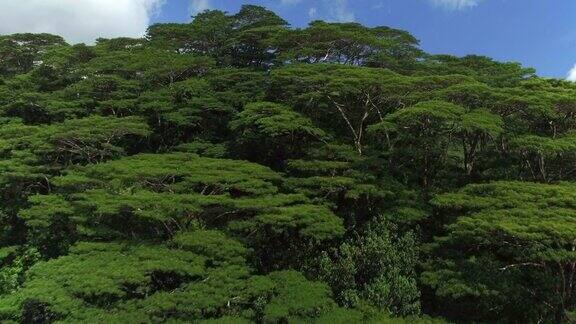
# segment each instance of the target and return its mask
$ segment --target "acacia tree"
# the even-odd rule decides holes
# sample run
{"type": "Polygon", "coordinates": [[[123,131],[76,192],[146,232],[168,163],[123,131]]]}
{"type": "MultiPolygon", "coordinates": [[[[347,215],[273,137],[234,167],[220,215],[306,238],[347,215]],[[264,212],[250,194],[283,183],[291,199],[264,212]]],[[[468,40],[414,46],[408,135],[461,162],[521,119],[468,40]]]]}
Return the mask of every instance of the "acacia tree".
{"type": "Polygon", "coordinates": [[[545,136],[529,135],[519,136],[511,141],[512,151],[518,155],[523,163],[523,168],[528,173],[527,177],[537,181],[550,182],[554,180],[562,180],[570,177],[573,173],[575,168],[571,167],[574,160],[576,151],[576,136],[573,132],[557,138],[543,137],[545,136]]]}
{"type": "Polygon", "coordinates": [[[473,314],[475,319],[481,321],[502,320],[534,322],[549,321],[559,323],[567,320],[568,313],[575,305],[576,253],[576,231],[575,186],[571,182],[552,185],[522,182],[493,182],[495,183],[470,185],[457,192],[438,196],[431,202],[446,215],[459,216],[456,220],[447,226],[445,234],[436,238],[430,247],[433,254],[422,277],[424,283],[432,287],[438,297],[446,298],[459,306],[460,311],[453,307],[449,310],[443,305],[436,305],[439,309],[456,318],[469,317],[473,314]]]}
{"type": "Polygon", "coordinates": [[[22,34],[4,35],[0,36],[0,75],[5,76],[9,76],[17,74],[29,73],[33,68],[41,63],[43,54],[53,47],[65,46],[67,45],[63,38],[57,35],[45,34],[35,34],[26,33],[22,34]]]}
{"type": "Polygon", "coordinates": [[[488,57],[475,55],[470,55],[463,57],[458,57],[447,55],[427,55],[423,63],[418,65],[419,69],[423,70],[430,74],[457,74],[470,76],[483,83],[493,86],[512,87],[517,85],[524,80],[532,78],[535,74],[535,70],[531,68],[524,68],[521,64],[514,62],[498,62],[488,57]]]}
{"type": "Polygon", "coordinates": [[[417,47],[418,41],[412,36],[402,31],[386,27],[369,28],[356,23],[329,23],[322,21],[313,21],[306,29],[284,30],[279,32],[275,42],[279,48],[281,58],[302,63],[334,63],[352,65],[363,65],[384,67],[402,70],[409,68],[410,62],[414,62],[416,58],[420,56],[421,52],[417,47]]]}
{"type": "Polygon", "coordinates": [[[314,126],[311,120],[283,105],[266,102],[248,104],[244,111],[240,113],[231,121],[230,126],[235,135],[234,146],[233,150],[243,157],[266,164],[277,164],[292,158],[298,158],[306,149],[309,143],[322,140],[325,135],[324,131],[314,126]]]}
{"type": "Polygon", "coordinates": [[[460,124],[460,130],[459,135],[462,143],[463,159],[463,168],[468,176],[474,175],[476,162],[482,146],[487,144],[488,141],[494,141],[504,131],[503,126],[504,124],[501,117],[492,113],[485,109],[477,109],[463,115],[460,124]]]}
{"type": "MultiPolygon", "coordinates": [[[[446,165],[448,158],[447,154],[454,138],[457,134],[462,117],[466,113],[463,107],[451,103],[440,101],[426,101],[400,110],[387,116],[384,121],[371,127],[370,131],[376,134],[382,133],[386,136],[389,147],[392,151],[392,162],[400,166],[405,163],[418,170],[418,177],[422,186],[426,188],[434,184],[434,177],[440,169],[446,165]],[[395,131],[392,140],[390,132],[395,131]]],[[[406,168],[400,172],[407,172],[406,168]]]]}
{"type": "Polygon", "coordinates": [[[295,108],[319,123],[320,125],[333,131],[340,137],[353,144],[359,154],[363,154],[366,138],[366,128],[371,124],[382,119],[388,113],[396,109],[409,92],[410,80],[390,72],[379,71],[367,68],[357,68],[345,66],[317,65],[311,66],[298,65],[277,70],[273,74],[271,95],[284,99],[294,104],[295,108]]]}

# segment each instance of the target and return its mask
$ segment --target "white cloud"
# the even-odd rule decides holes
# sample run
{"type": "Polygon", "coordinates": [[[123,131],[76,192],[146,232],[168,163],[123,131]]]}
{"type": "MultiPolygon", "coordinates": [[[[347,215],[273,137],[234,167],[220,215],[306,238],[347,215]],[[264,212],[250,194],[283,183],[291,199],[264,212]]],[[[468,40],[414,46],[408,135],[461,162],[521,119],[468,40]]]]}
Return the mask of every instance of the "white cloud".
{"type": "Polygon", "coordinates": [[[328,20],[339,22],[351,22],[356,20],[355,14],[351,10],[348,6],[348,0],[331,0],[325,1],[329,7],[329,15],[328,20]]]}
{"type": "Polygon", "coordinates": [[[131,37],[139,37],[143,36],[150,22],[150,17],[159,10],[165,0],[17,0],[0,0],[0,34],[7,34],[28,32],[37,33],[49,33],[61,35],[68,41],[72,43],[83,42],[92,43],[96,38],[101,37],[109,38],[122,36],[131,37]]]}
{"type": "Polygon", "coordinates": [[[572,69],[568,72],[567,79],[569,81],[571,81],[576,82],[576,64],[575,64],[572,69]]]}
{"type": "Polygon", "coordinates": [[[190,10],[193,15],[197,14],[204,11],[212,8],[210,1],[211,0],[191,0],[190,6],[190,10]]]}
{"type": "Polygon", "coordinates": [[[452,10],[459,10],[474,7],[478,5],[482,0],[431,0],[433,4],[439,6],[452,10]]]}
{"type": "Polygon", "coordinates": [[[314,7],[312,7],[308,10],[308,14],[309,18],[313,18],[316,17],[317,11],[318,10],[314,7]]]}

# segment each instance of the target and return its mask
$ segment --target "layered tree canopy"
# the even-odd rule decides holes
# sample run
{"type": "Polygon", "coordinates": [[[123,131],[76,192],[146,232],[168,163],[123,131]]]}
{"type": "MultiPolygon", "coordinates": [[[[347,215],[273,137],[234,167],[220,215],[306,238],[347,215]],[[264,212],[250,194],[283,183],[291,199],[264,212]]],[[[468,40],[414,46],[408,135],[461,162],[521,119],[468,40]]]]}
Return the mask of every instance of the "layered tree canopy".
{"type": "Polygon", "coordinates": [[[413,35],[390,27],[316,21],[296,29],[267,8],[247,4],[237,14],[208,9],[184,24],[168,23],[152,25],[144,38],[98,39],[95,45],[69,44],[55,34],[0,35],[0,322],[17,323],[430,323],[440,322],[567,323],[576,319],[576,84],[538,77],[533,69],[480,56],[457,57],[424,53],[413,35]]]}

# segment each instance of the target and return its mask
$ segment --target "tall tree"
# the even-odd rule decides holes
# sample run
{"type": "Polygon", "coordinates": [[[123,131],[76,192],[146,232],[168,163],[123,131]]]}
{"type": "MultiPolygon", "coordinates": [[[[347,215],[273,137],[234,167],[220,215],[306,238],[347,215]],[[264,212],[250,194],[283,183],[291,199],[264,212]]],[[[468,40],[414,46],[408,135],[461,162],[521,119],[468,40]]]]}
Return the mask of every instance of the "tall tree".
{"type": "Polygon", "coordinates": [[[457,192],[438,196],[432,201],[445,215],[460,216],[446,228],[446,233],[436,239],[430,247],[434,253],[423,275],[423,282],[432,287],[438,297],[446,298],[459,306],[448,309],[445,300],[436,306],[457,319],[467,318],[482,321],[504,320],[509,321],[543,322],[547,321],[561,323],[567,320],[568,313],[574,306],[574,280],[576,276],[576,256],[575,207],[574,183],[565,183],[552,185],[522,182],[497,182],[488,184],[469,185],[457,192]]]}

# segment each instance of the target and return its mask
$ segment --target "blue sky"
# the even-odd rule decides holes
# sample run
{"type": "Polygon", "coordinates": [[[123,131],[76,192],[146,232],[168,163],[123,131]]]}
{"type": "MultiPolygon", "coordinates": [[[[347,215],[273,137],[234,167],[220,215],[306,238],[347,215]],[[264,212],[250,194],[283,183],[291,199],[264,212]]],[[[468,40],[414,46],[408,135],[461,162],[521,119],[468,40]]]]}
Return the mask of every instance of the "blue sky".
{"type": "Polygon", "coordinates": [[[209,8],[236,12],[242,4],[255,4],[265,6],[273,10],[289,21],[295,28],[304,26],[312,19],[322,19],[332,21],[354,21],[370,26],[384,25],[409,31],[421,41],[422,48],[428,52],[459,55],[474,54],[486,55],[502,61],[516,61],[536,69],[541,76],[565,78],[576,62],[576,0],[375,0],[263,0],[243,1],[221,0],[168,0],[157,15],[152,17],[152,21],[172,21],[185,22],[189,21],[191,12],[209,8]]]}
{"type": "MultiPolygon", "coordinates": [[[[486,55],[502,61],[517,61],[526,66],[535,67],[540,75],[565,79],[576,63],[576,0],[249,0],[0,0],[0,35],[21,32],[44,32],[62,35],[70,43],[84,42],[92,45],[97,37],[142,37],[152,22],[189,22],[193,13],[207,9],[219,9],[235,13],[244,3],[262,5],[274,10],[296,27],[304,27],[310,20],[321,19],[332,21],[354,21],[370,26],[384,25],[407,30],[421,40],[422,48],[428,52],[458,55],[475,54],[486,55]]],[[[576,68],[573,68],[571,80],[576,81],[576,68]]]]}

